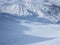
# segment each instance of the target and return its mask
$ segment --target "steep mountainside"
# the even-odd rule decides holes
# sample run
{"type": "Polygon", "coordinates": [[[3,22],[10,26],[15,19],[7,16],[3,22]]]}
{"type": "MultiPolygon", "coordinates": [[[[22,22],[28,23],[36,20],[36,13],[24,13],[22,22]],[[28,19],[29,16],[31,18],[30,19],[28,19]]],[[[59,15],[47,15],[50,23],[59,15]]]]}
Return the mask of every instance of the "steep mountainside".
{"type": "Polygon", "coordinates": [[[26,16],[35,15],[36,14],[38,18],[45,18],[53,22],[57,22],[60,21],[60,9],[59,5],[60,3],[58,1],[60,0],[55,1],[55,0],[48,1],[50,0],[0,0],[0,12],[8,13],[13,14],[19,16],[26,16]],[[33,12],[33,13],[32,14],[32,12],[33,12]],[[34,13],[35,13],[35,14],[34,15],[34,13]]]}

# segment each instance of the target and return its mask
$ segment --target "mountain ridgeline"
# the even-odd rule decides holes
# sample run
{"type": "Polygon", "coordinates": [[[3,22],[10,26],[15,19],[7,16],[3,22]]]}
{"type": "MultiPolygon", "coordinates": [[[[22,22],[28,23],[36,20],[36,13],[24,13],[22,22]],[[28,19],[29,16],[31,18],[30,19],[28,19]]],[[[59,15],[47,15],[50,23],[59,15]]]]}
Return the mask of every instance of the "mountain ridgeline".
{"type": "Polygon", "coordinates": [[[0,16],[3,12],[5,16],[6,14],[11,14],[18,17],[17,17],[24,18],[27,20],[28,18],[30,18],[29,20],[31,20],[31,21],[38,21],[38,22],[42,22],[42,21],[46,23],[47,22],[49,23],[50,22],[50,23],[59,23],[60,22],[60,7],[49,2],[49,1],[46,0],[0,0],[0,13],[1,13],[0,16]],[[35,19],[37,19],[35,20],[35,19]],[[34,20],[33,19],[34,19],[34,20]]]}

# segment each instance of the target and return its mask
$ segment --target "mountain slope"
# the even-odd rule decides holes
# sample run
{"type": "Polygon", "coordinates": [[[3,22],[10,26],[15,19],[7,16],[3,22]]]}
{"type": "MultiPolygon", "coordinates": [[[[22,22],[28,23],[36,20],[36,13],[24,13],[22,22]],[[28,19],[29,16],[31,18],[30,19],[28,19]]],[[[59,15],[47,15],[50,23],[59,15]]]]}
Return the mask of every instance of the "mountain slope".
{"type": "MultiPolygon", "coordinates": [[[[34,12],[37,15],[38,18],[45,18],[55,23],[57,22],[60,21],[60,7],[56,5],[55,5],[55,3],[53,5],[52,0],[51,0],[51,2],[49,0],[46,0],[46,1],[45,0],[28,0],[26,1],[26,0],[9,0],[9,1],[8,0],[4,0],[2,1],[2,0],[0,0],[0,12],[4,12],[4,13],[10,13],[10,14],[13,14],[18,16],[30,16],[30,15],[33,15],[33,13],[32,12],[34,12]]],[[[55,1],[54,1],[55,2],[55,1]]],[[[58,2],[58,1],[57,2],[58,2]]]]}
{"type": "MultiPolygon", "coordinates": [[[[59,36],[60,32],[60,25],[56,24],[46,24],[46,25],[36,21],[33,19],[37,19],[38,18],[34,15],[35,16],[24,16],[26,17],[20,16],[21,17],[13,15],[6,13],[0,13],[0,45],[60,45],[60,34],[59,36]],[[31,20],[31,18],[32,18],[32,19],[31,20]]],[[[40,19],[40,17],[38,21],[40,21],[44,23],[48,21],[44,21],[47,19],[40,19]]]]}

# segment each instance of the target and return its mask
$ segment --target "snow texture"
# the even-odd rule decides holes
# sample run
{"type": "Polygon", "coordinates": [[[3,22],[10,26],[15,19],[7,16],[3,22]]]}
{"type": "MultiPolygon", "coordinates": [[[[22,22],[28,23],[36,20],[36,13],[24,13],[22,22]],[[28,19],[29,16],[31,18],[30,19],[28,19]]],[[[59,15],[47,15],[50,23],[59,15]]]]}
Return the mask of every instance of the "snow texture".
{"type": "Polygon", "coordinates": [[[59,36],[60,32],[60,0],[0,0],[0,45],[60,45],[60,34],[59,36]]]}
{"type": "MultiPolygon", "coordinates": [[[[60,45],[60,35],[59,34],[60,34],[60,25],[59,24],[45,24],[48,23],[49,21],[45,23],[45,18],[44,21],[42,19],[41,22],[35,21],[34,20],[31,20],[32,17],[31,18],[30,17],[27,18],[27,17],[26,18],[25,17],[14,16],[15,15],[7,14],[7,13],[0,13],[0,45],[60,45]],[[30,19],[29,19],[30,18],[30,19]]],[[[35,19],[34,17],[33,19],[35,19]]]]}
{"type": "Polygon", "coordinates": [[[34,15],[31,13],[29,11],[31,11],[37,14],[37,16],[38,18],[46,18],[46,19],[49,19],[50,21],[52,21],[52,22],[57,22],[60,21],[60,6],[59,5],[60,5],[60,0],[50,0],[50,1],[49,0],[0,0],[0,12],[4,12],[4,13],[10,13],[10,14],[14,14],[19,16],[29,16],[29,15],[34,15]],[[28,10],[30,10],[28,11],[28,10]]]}

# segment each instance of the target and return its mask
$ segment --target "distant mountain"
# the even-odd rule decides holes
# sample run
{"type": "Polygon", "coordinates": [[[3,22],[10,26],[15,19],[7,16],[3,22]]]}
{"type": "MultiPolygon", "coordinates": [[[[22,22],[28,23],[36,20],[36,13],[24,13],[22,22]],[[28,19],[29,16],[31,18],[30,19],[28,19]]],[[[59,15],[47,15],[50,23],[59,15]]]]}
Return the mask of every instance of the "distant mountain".
{"type": "Polygon", "coordinates": [[[55,23],[59,21],[60,21],[60,7],[56,5],[55,6],[55,2],[54,4],[51,2],[55,0],[48,1],[50,0],[0,0],[0,12],[3,13],[1,12],[6,13],[7,13],[19,16],[23,16],[23,17],[27,16],[31,16],[36,15],[37,18],[42,18],[50,20],[50,21],[55,23]]]}

